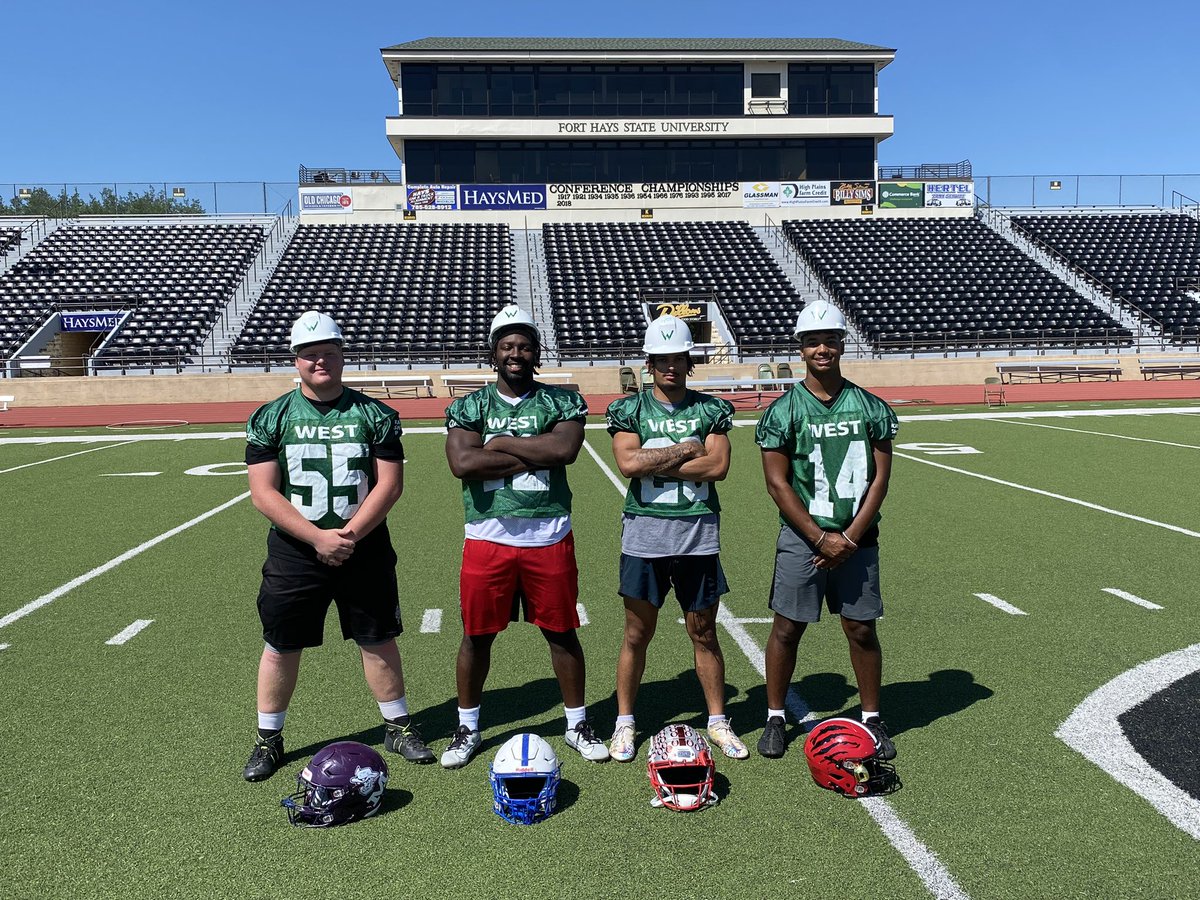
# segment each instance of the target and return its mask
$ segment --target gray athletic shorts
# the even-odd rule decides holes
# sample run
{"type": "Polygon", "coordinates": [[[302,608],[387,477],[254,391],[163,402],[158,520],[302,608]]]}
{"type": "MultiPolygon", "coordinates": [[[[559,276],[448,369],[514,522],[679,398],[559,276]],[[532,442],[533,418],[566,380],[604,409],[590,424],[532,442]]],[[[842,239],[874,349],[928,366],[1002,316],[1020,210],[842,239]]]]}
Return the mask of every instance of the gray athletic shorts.
{"type": "Polygon", "coordinates": [[[830,612],[855,621],[872,621],[881,617],[883,613],[879,579],[878,546],[858,549],[847,561],[832,570],[818,569],[812,564],[813,548],[790,528],[783,525],[777,543],[774,575],[769,605],[770,609],[794,621],[809,623],[819,621],[823,598],[830,612]]]}

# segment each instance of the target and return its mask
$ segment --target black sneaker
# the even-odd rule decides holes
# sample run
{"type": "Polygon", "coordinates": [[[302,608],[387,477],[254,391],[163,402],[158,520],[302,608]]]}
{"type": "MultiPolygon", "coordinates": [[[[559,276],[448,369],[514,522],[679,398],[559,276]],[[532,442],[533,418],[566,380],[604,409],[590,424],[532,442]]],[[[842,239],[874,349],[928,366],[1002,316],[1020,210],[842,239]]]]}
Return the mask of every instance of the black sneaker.
{"type": "Polygon", "coordinates": [[[282,734],[277,734],[267,739],[257,735],[255,745],[243,771],[244,779],[251,782],[257,782],[268,778],[281,766],[284,750],[282,734]]]}
{"type": "Polygon", "coordinates": [[[762,756],[768,758],[780,758],[785,754],[787,743],[784,718],[778,716],[773,716],[768,719],[762,735],[759,740],[757,746],[758,753],[762,756]]]}
{"type": "Polygon", "coordinates": [[[888,733],[884,722],[878,717],[874,717],[862,723],[870,731],[876,742],[878,748],[877,755],[880,760],[889,761],[896,757],[896,749],[888,733]]]}
{"type": "Polygon", "coordinates": [[[385,749],[390,752],[397,753],[410,762],[425,764],[433,762],[435,758],[433,752],[427,747],[418,731],[411,724],[403,725],[391,723],[386,723],[385,749]]]}

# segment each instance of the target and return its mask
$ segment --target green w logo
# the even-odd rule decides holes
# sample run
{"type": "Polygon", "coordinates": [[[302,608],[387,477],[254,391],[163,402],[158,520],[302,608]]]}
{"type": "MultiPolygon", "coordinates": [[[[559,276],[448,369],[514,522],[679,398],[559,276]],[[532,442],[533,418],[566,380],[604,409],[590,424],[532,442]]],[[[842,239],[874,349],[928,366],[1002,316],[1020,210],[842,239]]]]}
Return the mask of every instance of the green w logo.
{"type": "Polygon", "coordinates": [[[510,307],[512,308],[507,308],[503,311],[507,318],[513,318],[520,310],[516,307],[510,307]]]}
{"type": "Polygon", "coordinates": [[[315,331],[319,324],[319,318],[315,318],[309,323],[305,323],[305,327],[310,331],[315,331]]]}
{"type": "Polygon", "coordinates": [[[663,331],[661,332],[664,339],[669,340],[673,337],[674,331],[663,331]]]}

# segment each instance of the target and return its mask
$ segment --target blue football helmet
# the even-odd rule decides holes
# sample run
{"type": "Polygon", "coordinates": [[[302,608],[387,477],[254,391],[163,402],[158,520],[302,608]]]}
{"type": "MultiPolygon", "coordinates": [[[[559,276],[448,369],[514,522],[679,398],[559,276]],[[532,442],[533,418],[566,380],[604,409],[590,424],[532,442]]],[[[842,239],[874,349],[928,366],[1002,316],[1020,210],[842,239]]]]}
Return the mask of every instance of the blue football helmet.
{"type": "Polygon", "coordinates": [[[546,741],[536,735],[525,733],[512,737],[498,750],[489,773],[494,799],[494,811],[508,822],[527,825],[543,820],[555,811],[561,768],[554,751],[546,741]]]}

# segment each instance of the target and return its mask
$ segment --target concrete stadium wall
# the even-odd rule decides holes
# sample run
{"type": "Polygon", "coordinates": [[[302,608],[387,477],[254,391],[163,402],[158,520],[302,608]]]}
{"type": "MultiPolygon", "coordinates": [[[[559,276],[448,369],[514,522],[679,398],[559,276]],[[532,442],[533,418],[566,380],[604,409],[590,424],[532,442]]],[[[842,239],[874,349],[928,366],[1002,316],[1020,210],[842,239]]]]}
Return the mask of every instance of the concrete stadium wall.
{"type": "MultiPolygon", "coordinates": [[[[48,407],[172,403],[191,403],[269,400],[294,387],[294,371],[275,374],[228,374],[77,377],[25,377],[0,380],[0,395],[13,395],[15,404],[26,407],[48,407]]],[[[867,387],[911,387],[939,385],[982,385],[984,378],[996,375],[996,363],[1017,359],[993,358],[949,359],[845,360],[842,372],[853,381],[867,387]]],[[[563,367],[571,376],[569,380],[587,394],[619,393],[619,367],[610,365],[591,367],[585,364],[563,367]]],[[[691,381],[698,389],[706,377],[757,377],[758,365],[698,365],[691,381]]],[[[1113,356],[1028,357],[1028,362],[1073,364],[1094,360],[1113,360],[1113,356]]],[[[395,374],[429,374],[437,396],[448,396],[438,377],[445,369],[403,371],[395,374]]],[[[1138,377],[1137,356],[1120,356],[1120,364],[1129,378],[1138,377]]],[[[803,363],[793,359],[791,363],[795,376],[803,375],[803,363]]],[[[374,374],[347,370],[347,375],[374,374]]]]}

